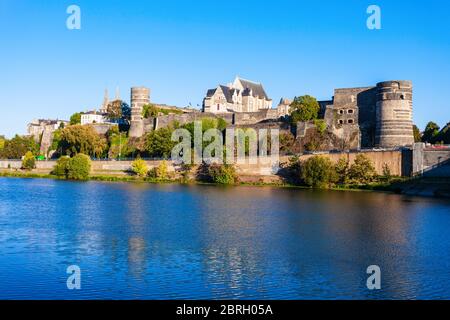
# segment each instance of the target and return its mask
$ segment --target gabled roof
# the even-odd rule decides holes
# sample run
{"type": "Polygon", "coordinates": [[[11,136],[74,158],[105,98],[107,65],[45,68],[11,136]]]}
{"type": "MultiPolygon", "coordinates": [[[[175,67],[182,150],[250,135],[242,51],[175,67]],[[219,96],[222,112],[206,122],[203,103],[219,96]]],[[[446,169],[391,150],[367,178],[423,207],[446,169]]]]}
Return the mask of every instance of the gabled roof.
{"type": "Polygon", "coordinates": [[[225,96],[227,102],[232,103],[233,103],[232,97],[233,95],[234,94],[230,91],[233,90],[226,86],[220,85],[220,87],[225,96]]]}
{"type": "Polygon", "coordinates": [[[267,95],[261,83],[257,83],[252,81],[243,79],[238,77],[237,79],[241,84],[245,92],[249,93],[251,89],[253,97],[254,96],[258,96],[267,100],[271,100],[270,99],[267,95]]]}

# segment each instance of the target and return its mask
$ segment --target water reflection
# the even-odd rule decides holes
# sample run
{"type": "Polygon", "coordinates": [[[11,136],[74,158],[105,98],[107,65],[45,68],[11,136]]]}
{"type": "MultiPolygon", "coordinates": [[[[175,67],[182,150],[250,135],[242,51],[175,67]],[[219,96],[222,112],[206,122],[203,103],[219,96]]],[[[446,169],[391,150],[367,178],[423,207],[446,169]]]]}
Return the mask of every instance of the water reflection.
{"type": "Polygon", "coordinates": [[[206,186],[191,186],[106,183],[79,183],[45,180],[0,179],[0,270],[0,286],[7,289],[0,292],[0,298],[123,298],[127,299],[160,298],[201,298],[294,299],[313,298],[324,299],[347,298],[353,299],[374,298],[449,298],[450,278],[447,271],[450,266],[449,201],[418,199],[380,193],[332,192],[250,187],[226,188],[206,186]],[[65,288],[65,268],[71,264],[79,264],[83,271],[83,291],[69,293],[65,288]],[[383,272],[383,291],[371,292],[365,288],[367,265],[378,264],[383,272]]]}

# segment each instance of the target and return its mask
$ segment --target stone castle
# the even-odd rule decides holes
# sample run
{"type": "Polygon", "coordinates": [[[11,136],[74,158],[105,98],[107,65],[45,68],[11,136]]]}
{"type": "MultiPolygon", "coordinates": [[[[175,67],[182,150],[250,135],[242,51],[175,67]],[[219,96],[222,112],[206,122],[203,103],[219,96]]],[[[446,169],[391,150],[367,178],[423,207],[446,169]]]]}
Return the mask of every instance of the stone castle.
{"type": "MultiPolygon", "coordinates": [[[[380,82],[376,86],[353,88],[336,89],[331,100],[319,101],[320,109],[319,118],[324,120],[331,137],[327,150],[340,149],[392,148],[406,146],[411,146],[414,142],[413,134],[412,105],[412,81],[392,81],[380,82]]],[[[131,89],[131,105],[132,111],[130,133],[130,137],[141,137],[147,132],[169,125],[175,121],[182,124],[208,117],[224,119],[230,126],[263,127],[274,128],[278,126],[281,130],[294,132],[297,138],[307,137],[309,131],[314,130],[315,125],[312,121],[299,123],[293,128],[287,125],[286,117],[289,113],[290,99],[282,98],[277,108],[272,108],[272,102],[261,84],[237,77],[233,83],[226,86],[220,85],[216,88],[208,90],[204,99],[202,111],[183,110],[181,114],[168,114],[146,119],[142,117],[143,106],[150,103],[150,89],[143,87],[135,87],[131,89]]]]}
{"type": "Polygon", "coordinates": [[[387,81],[379,83],[373,87],[336,89],[333,99],[329,101],[320,101],[321,113],[329,128],[339,136],[356,137],[356,141],[352,143],[352,148],[370,148],[374,147],[387,148],[412,145],[414,143],[412,109],[412,83],[408,81],[387,81]]]}
{"type": "MultiPolygon", "coordinates": [[[[138,139],[150,131],[169,126],[175,122],[181,125],[205,118],[223,118],[231,128],[255,128],[279,129],[281,133],[293,134],[299,144],[317,143],[321,146],[315,149],[319,151],[368,149],[375,148],[394,148],[414,145],[412,113],[413,89],[412,82],[403,80],[380,82],[377,86],[335,89],[332,100],[318,101],[320,106],[319,119],[326,124],[326,134],[317,135],[318,125],[316,121],[310,121],[291,124],[288,117],[292,100],[283,97],[276,108],[272,108],[272,101],[267,94],[262,84],[237,77],[234,82],[226,86],[220,85],[214,89],[207,90],[202,110],[187,108],[179,108],[152,103],[165,113],[161,111],[157,117],[143,118],[143,107],[151,103],[149,88],[143,87],[131,87],[131,115],[129,137],[138,139]]],[[[39,120],[28,124],[28,134],[43,142],[46,149],[51,142],[52,134],[64,121],[39,120]]],[[[103,135],[110,126],[96,122],[96,130],[103,135]]],[[[105,113],[108,100],[106,92],[102,110],[105,113]]],[[[301,152],[309,149],[300,148],[295,152],[301,152]]]]}

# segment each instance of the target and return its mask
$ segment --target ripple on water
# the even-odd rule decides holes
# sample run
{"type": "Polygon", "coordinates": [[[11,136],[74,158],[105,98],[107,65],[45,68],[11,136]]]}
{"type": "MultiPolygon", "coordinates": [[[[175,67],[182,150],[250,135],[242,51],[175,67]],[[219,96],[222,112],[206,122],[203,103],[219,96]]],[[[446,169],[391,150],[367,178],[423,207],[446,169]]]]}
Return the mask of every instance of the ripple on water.
{"type": "Polygon", "coordinates": [[[145,185],[94,183],[74,183],[46,180],[0,179],[0,298],[17,299],[314,299],[402,299],[407,298],[450,299],[450,258],[450,202],[374,193],[324,192],[252,187],[220,188],[208,186],[145,185]],[[382,271],[383,291],[370,293],[365,287],[366,268],[373,264],[379,265],[382,271]],[[82,271],[82,291],[69,291],[66,287],[66,267],[73,264],[79,265],[82,271]]]}

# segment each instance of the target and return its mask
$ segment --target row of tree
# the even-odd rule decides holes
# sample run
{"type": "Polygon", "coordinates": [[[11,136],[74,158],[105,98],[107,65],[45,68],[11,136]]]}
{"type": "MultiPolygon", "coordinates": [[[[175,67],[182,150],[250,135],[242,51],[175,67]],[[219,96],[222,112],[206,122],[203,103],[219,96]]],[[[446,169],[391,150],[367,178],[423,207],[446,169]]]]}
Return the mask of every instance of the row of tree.
{"type": "Polygon", "coordinates": [[[426,126],[425,130],[421,133],[420,130],[416,125],[414,128],[414,136],[416,142],[422,142],[434,144],[450,144],[450,123],[447,123],[442,129],[434,122],[429,122],[426,126]]]}
{"type": "MultiPolygon", "coordinates": [[[[296,158],[291,160],[290,171],[300,184],[316,188],[328,188],[337,185],[347,186],[348,185],[367,185],[379,178],[377,174],[372,161],[364,154],[358,154],[351,166],[347,159],[341,158],[337,163],[333,163],[329,158],[322,156],[314,156],[302,162],[296,158]]],[[[387,181],[391,180],[391,170],[386,164],[383,169],[383,173],[382,180],[387,181]]]]}

